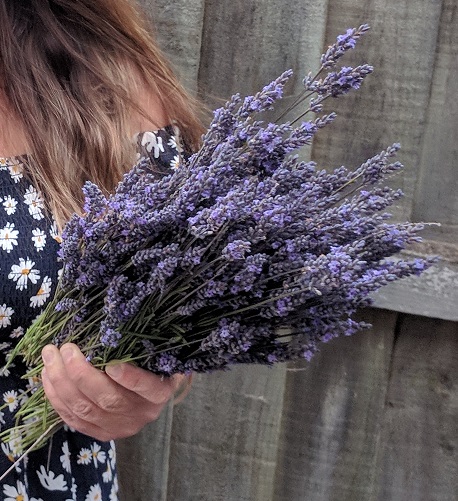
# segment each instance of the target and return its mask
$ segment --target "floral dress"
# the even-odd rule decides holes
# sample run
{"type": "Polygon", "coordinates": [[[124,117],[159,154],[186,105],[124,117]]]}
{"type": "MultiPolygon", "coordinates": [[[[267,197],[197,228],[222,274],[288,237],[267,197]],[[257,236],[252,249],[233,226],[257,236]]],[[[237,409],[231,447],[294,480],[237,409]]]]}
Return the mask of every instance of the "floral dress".
{"type": "MultiPolygon", "coordinates": [[[[27,399],[36,381],[27,381],[20,379],[26,368],[18,361],[5,370],[5,361],[8,354],[52,296],[55,289],[60,267],[57,256],[60,240],[55,223],[46,212],[41,195],[26,177],[27,156],[0,158],[0,430],[4,431],[13,425],[15,413],[27,399]]],[[[101,442],[72,430],[65,426],[59,430],[45,446],[30,454],[4,478],[0,485],[0,501],[116,501],[118,497],[115,444],[111,442],[101,442]]],[[[155,132],[143,132],[135,137],[138,148],[138,160],[147,158],[156,172],[165,172],[178,166],[181,152],[177,129],[168,126],[155,132]]],[[[0,444],[0,477],[22,453],[20,439],[14,436],[0,444]]]]}

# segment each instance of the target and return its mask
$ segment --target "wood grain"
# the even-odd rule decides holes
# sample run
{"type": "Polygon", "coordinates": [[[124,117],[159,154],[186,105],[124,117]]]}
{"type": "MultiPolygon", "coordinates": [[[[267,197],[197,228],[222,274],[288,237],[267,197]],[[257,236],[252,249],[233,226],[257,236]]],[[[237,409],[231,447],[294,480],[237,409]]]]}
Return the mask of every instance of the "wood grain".
{"type": "Polygon", "coordinates": [[[458,128],[458,101],[456,97],[458,93],[458,6],[456,0],[444,0],[443,5],[437,44],[434,72],[430,89],[430,96],[418,172],[418,179],[413,208],[413,220],[418,221],[435,221],[454,227],[455,242],[458,243],[458,144],[457,140],[458,128]]]}
{"type": "Polygon", "coordinates": [[[383,432],[378,451],[377,501],[456,501],[458,497],[458,345],[458,323],[402,315],[392,359],[385,411],[379,418],[383,432]]]}
{"type": "Polygon", "coordinates": [[[287,374],[281,435],[277,460],[274,501],[338,501],[371,500],[377,469],[375,458],[381,435],[380,423],[377,418],[384,409],[389,374],[391,350],[397,314],[392,312],[367,310],[363,318],[373,324],[371,331],[363,331],[350,338],[343,338],[330,342],[310,363],[290,364],[287,374]]]}
{"type": "Polygon", "coordinates": [[[151,423],[135,436],[130,438],[117,441],[117,458],[120,492],[120,499],[127,501],[166,501],[167,495],[168,472],[170,439],[173,414],[171,403],[162,414],[158,421],[151,423]]]}
{"type": "Polygon", "coordinates": [[[342,60],[342,65],[372,64],[375,69],[360,90],[330,103],[339,115],[338,121],[318,135],[314,143],[313,156],[324,167],[344,165],[355,167],[392,143],[400,141],[402,148],[399,159],[406,165],[402,175],[392,180],[392,185],[402,188],[405,194],[403,201],[392,210],[398,220],[409,220],[417,177],[425,123],[430,94],[430,84],[434,70],[436,49],[441,13],[441,0],[400,0],[396,1],[376,0],[330,0],[327,20],[326,43],[334,43],[336,35],[363,22],[371,25],[372,29],[360,42],[358,48],[342,60]]]}
{"type": "Polygon", "coordinates": [[[141,0],[140,3],[152,22],[153,32],[157,39],[161,48],[169,58],[170,62],[186,87],[192,91],[196,92],[200,60],[200,55],[203,26],[203,20],[205,5],[205,0],[175,0],[171,3],[167,0],[141,0]]]}
{"type": "Polygon", "coordinates": [[[218,373],[197,377],[192,392],[185,401],[175,409],[171,447],[168,493],[167,501],[258,501],[271,499],[273,487],[277,446],[282,409],[285,366],[281,364],[273,369],[249,366],[237,367],[226,373],[218,373]]]}

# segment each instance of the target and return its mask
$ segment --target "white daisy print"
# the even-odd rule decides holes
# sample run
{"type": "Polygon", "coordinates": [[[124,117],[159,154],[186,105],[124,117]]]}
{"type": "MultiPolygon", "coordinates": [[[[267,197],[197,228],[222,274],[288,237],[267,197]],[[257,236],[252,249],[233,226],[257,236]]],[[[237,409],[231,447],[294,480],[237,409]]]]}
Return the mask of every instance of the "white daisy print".
{"type": "Polygon", "coordinates": [[[3,425],[5,424],[4,414],[1,410],[0,412],[0,424],[3,425]]]}
{"type": "Polygon", "coordinates": [[[102,475],[103,481],[105,483],[111,482],[113,478],[113,475],[111,466],[109,461],[107,461],[107,467],[105,471],[102,475]]]}
{"type": "Polygon", "coordinates": [[[62,453],[64,453],[60,456],[60,460],[62,464],[62,467],[68,472],[72,471],[71,470],[70,455],[69,446],[67,441],[65,441],[62,446],[62,453]]]}
{"type": "Polygon", "coordinates": [[[12,215],[16,212],[17,200],[16,200],[9,195],[4,197],[3,207],[7,214],[8,215],[12,215]]]}
{"type": "Polygon", "coordinates": [[[50,229],[50,234],[53,239],[59,243],[63,242],[62,241],[62,239],[59,233],[58,226],[57,228],[57,224],[54,220],[50,229]]]}
{"type": "Polygon", "coordinates": [[[12,412],[17,408],[18,404],[18,392],[15,390],[10,390],[8,391],[3,393],[3,399],[5,403],[6,403],[8,407],[10,412],[12,412]]]}
{"type": "Polygon", "coordinates": [[[18,327],[11,332],[10,337],[11,338],[13,339],[21,337],[24,335],[24,330],[22,326],[18,327]]]}
{"type": "Polygon", "coordinates": [[[0,230],[0,247],[9,253],[13,249],[13,245],[18,245],[17,239],[18,237],[18,230],[13,229],[15,227],[14,223],[7,223],[5,227],[0,230]]]}
{"type": "Polygon", "coordinates": [[[21,438],[19,434],[17,433],[12,434],[14,433],[11,430],[11,438],[8,442],[8,446],[10,450],[12,455],[15,457],[17,457],[22,454],[23,450],[21,438]]]}
{"type": "Polygon", "coordinates": [[[40,220],[44,218],[43,212],[44,204],[40,194],[33,186],[29,186],[25,193],[24,198],[24,202],[30,207],[28,207],[30,215],[35,219],[40,220]]]}
{"type": "Polygon", "coordinates": [[[118,492],[119,490],[117,476],[115,476],[113,482],[113,483],[110,494],[109,501],[118,501],[118,492]]]}
{"type": "Polygon", "coordinates": [[[4,352],[5,351],[10,349],[11,347],[11,343],[6,341],[0,343],[0,351],[4,352]]]}
{"type": "Polygon", "coordinates": [[[17,165],[12,165],[8,167],[9,172],[11,177],[14,181],[16,183],[18,183],[23,177],[23,165],[21,164],[15,164],[17,165]]]}
{"type": "Polygon", "coordinates": [[[75,478],[72,477],[72,483],[71,488],[72,498],[70,499],[65,500],[67,501],[77,501],[77,486],[75,478]]]}
{"type": "Polygon", "coordinates": [[[3,365],[0,369],[0,377],[7,377],[10,375],[11,371],[15,366],[14,362],[13,364],[12,362],[8,367],[5,365],[3,365]]]}
{"type": "Polygon", "coordinates": [[[11,450],[10,444],[2,442],[1,444],[1,448],[4,454],[8,459],[9,461],[13,463],[15,462],[15,458],[11,450]]]}
{"type": "Polygon", "coordinates": [[[92,459],[92,455],[91,450],[86,448],[82,448],[79,453],[78,456],[77,463],[80,464],[86,465],[90,463],[92,459]]]}
{"type": "Polygon", "coordinates": [[[156,136],[155,132],[145,132],[142,138],[141,145],[144,146],[149,153],[154,150],[153,154],[155,158],[159,158],[161,152],[165,151],[162,139],[160,136],[156,136]]]}
{"type": "Polygon", "coordinates": [[[176,148],[179,153],[182,153],[184,150],[182,142],[181,132],[178,126],[173,126],[174,135],[171,138],[168,144],[173,148],[176,148]]]}
{"type": "Polygon", "coordinates": [[[43,306],[49,297],[51,292],[51,288],[52,282],[50,278],[47,275],[43,280],[43,282],[39,290],[36,295],[35,295],[30,298],[30,306],[34,308],[43,306]]]}
{"type": "Polygon", "coordinates": [[[10,307],[5,304],[1,305],[0,306],[0,328],[4,328],[10,325],[11,323],[11,317],[14,313],[14,310],[10,307]]]}
{"type": "Polygon", "coordinates": [[[6,496],[3,501],[28,501],[29,499],[27,494],[25,485],[19,480],[16,482],[16,486],[6,485],[6,483],[3,487],[3,494],[6,496]]]}
{"type": "Polygon", "coordinates": [[[179,168],[180,164],[180,157],[179,155],[175,155],[173,159],[172,159],[170,163],[170,167],[175,170],[179,168]]]}
{"type": "Polygon", "coordinates": [[[177,138],[174,136],[170,136],[170,138],[167,143],[170,147],[171,148],[175,149],[173,150],[178,150],[177,138]]]}
{"type": "Polygon", "coordinates": [[[47,471],[43,465],[40,466],[40,471],[36,471],[39,479],[42,486],[51,491],[67,491],[68,489],[67,484],[64,478],[63,474],[57,475],[52,471],[50,470],[47,471]]]}
{"type": "Polygon", "coordinates": [[[36,284],[40,277],[39,270],[33,270],[35,263],[27,258],[27,259],[20,258],[19,265],[12,265],[8,278],[13,280],[17,282],[16,289],[22,290],[27,288],[28,280],[30,280],[34,284],[36,284]]]}
{"type": "Polygon", "coordinates": [[[39,251],[43,250],[46,244],[46,235],[43,231],[38,228],[32,230],[32,240],[37,251],[39,251]]]}
{"type": "Polygon", "coordinates": [[[101,501],[102,499],[102,495],[101,488],[99,484],[92,485],[85,499],[85,501],[101,501]]]}
{"type": "Polygon", "coordinates": [[[110,441],[110,448],[108,452],[108,456],[111,462],[111,465],[113,469],[115,468],[116,464],[116,449],[114,440],[110,441]]]}
{"type": "Polygon", "coordinates": [[[29,377],[28,380],[26,387],[26,392],[29,393],[33,393],[38,388],[41,386],[41,380],[39,376],[35,375],[36,376],[29,377]]]}
{"type": "Polygon", "coordinates": [[[95,442],[91,445],[91,452],[93,460],[94,465],[97,469],[99,463],[105,463],[106,459],[106,454],[105,452],[101,450],[101,448],[100,444],[99,444],[95,442]]]}

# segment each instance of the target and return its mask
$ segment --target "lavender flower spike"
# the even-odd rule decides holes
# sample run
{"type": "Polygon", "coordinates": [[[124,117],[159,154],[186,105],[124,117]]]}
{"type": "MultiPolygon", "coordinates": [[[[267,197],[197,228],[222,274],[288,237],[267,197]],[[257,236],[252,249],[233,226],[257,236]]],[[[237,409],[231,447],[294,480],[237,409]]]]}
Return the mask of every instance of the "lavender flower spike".
{"type": "Polygon", "coordinates": [[[370,29],[369,24],[363,24],[358,28],[348,29],[346,33],[337,37],[337,41],[327,49],[327,50],[321,57],[321,62],[322,68],[328,69],[334,67],[339,59],[349,50],[355,48],[357,40],[370,29]]]}

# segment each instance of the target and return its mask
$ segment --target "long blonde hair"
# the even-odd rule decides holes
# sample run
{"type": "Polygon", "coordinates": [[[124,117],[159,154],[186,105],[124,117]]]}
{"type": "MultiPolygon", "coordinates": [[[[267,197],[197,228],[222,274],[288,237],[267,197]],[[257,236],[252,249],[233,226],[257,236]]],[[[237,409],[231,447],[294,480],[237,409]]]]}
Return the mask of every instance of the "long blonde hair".
{"type": "Polygon", "coordinates": [[[136,5],[130,0],[1,0],[0,5],[0,71],[5,98],[12,111],[23,123],[30,150],[29,161],[31,175],[40,190],[46,194],[50,210],[61,224],[72,212],[81,211],[81,185],[89,178],[107,192],[112,191],[122,176],[132,165],[134,157],[134,146],[129,134],[129,120],[134,110],[147,117],[148,111],[144,109],[138,99],[139,92],[143,89],[157,96],[166,113],[168,121],[176,123],[187,146],[192,150],[197,147],[202,130],[194,102],[180,85],[150,34],[136,5]]]}

